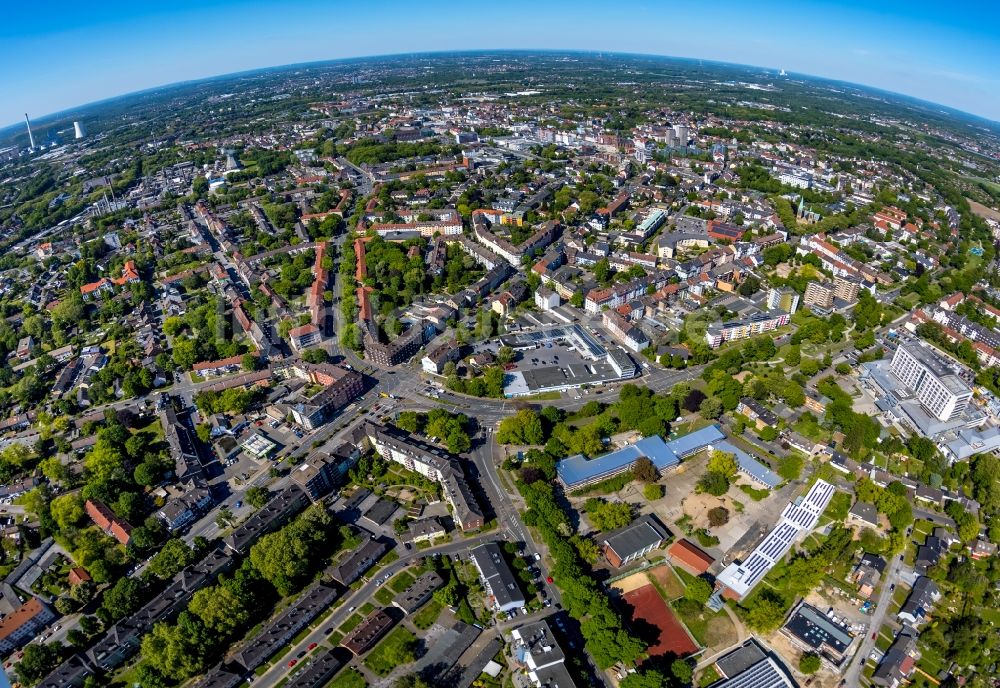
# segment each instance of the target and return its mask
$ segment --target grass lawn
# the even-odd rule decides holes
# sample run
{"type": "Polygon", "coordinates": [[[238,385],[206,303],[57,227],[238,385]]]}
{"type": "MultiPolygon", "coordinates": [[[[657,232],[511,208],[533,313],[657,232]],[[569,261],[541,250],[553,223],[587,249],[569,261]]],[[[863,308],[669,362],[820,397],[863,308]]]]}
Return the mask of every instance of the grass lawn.
{"type": "Polygon", "coordinates": [[[891,631],[887,632],[885,625],[879,629],[879,633],[875,644],[878,649],[883,652],[886,652],[891,645],[894,639],[891,634],[891,631]]]}
{"type": "Polygon", "coordinates": [[[438,619],[443,607],[436,599],[432,598],[425,606],[411,617],[414,625],[420,630],[424,630],[430,627],[438,619]]]}
{"type": "Polygon", "coordinates": [[[677,574],[673,568],[667,565],[655,567],[647,572],[650,579],[662,597],[668,602],[683,596],[684,590],[684,586],[678,578],[677,574]]]}
{"type": "Polygon", "coordinates": [[[919,649],[921,653],[921,658],[917,663],[917,667],[922,670],[928,675],[936,677],[947,665],[944,659],[933,649],[926,643],[919,643],[919,649]]]}
{"type": "Polygon", "coordinates": [[[412,648],[417,638],[412,633],[402,626],[398,626],[387,635],[369,654],[364,661],[365,666],[372,670],[376,675],[383,676],[388,674],[399,665],[413,662],[413,653],[412,648]]]}
{"type": "Polygon", "coordinates": [[[164,440],[164,434],[162,426],[158,417],[154,417],[154,419],[148,424],[142,427],[136,428],[133,432],[133,434],[143,432],[150,433],[155,436],[155,441],[158,442],[164,440]]]}
{"type": "Polygon", "coordinates": [[[354,668],[348,667],[335,677],[331,682],[327,684],[326,688],[365,688],[367,684],[361,673],[354,668]]]}
{"type": "Polygon", "coordinates": [[[709,665],[701,672],[697,679],[697,685],[700,688],[704,688],[716,682],[722,678],[713,665],[709,665]]]}
{"type": "Polygon", "coordinates": [[[392,579],[387,584],[391,589],[397,593],[401,593],[405,590],[414,582],[415,578],[410,572],[403,570],[392,579]]]}
{"type": "Polygon", "coordinates": [[[342,623],[338,630],[342,633],[347,634],[360,624],[363,619],[362,615],[359,613],[355,613],[349,617],[342,623]]]}
{"type": "Polygon", "coordinates": [[[729,616],[723,612],[713,612],[703,605],[686,599],[679,599],[671,605],[678,617],[682,620],[697,642],[703,647],[724,647],[732,644],[737,638],[736,630],[729,616]]]}
{"type": "Polygon", "coordinates": [[[394,592],[384,585],[374,595],[374,599],[380,604],[384,606],[390,605],[394,596],[394,592]]]}
{"type": "Polygon", "coordinates": [[[770,491],[766,489],[757,489],[748,484],[740,484],[739,489],[749,496],[753,501],[760,501],[770,495],[770,491]]]}

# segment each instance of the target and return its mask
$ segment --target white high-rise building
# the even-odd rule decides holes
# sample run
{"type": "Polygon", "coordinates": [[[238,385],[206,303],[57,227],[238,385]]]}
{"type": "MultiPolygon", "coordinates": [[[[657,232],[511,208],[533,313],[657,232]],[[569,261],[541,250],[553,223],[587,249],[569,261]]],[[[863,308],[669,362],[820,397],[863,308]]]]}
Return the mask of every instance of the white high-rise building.
{"type": "Polygon", "coordinates": [[[75,139],[81,139],[85,138],[86,134],[85,128],[83,124],[78,121],[74,121],[73,124],[74,125],[75,139]]]}
{"type": "Polygon", "coordinates": [[[915,396],[929,413],[939,420],[948,421],[961,414],[966,408],[972,396],[972,390],[962,379],[949,370],[933,352],[924,347],[907,344],[898,346],[890,365],[890,369],[899,380],[914,392],[915,396]]]}

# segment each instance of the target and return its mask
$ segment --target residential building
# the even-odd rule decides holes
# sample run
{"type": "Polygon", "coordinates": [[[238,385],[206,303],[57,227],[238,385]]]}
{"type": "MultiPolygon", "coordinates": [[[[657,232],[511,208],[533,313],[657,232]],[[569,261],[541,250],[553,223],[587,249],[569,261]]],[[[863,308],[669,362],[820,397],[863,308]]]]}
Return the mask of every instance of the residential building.
{"type": "Polygon", "coordinates": [[[561,300],[559,294],[546,286],[542,285],[536,289],[534,296],[535,303],[538,308],[543,311],[549,311],[559,306],[561,300]]]}
{"type": "Polygon", "coordinates": [[[85,510],[95,524],[107,534],[113,537],[123,545],[127,545],[131,536],[132,526],[123,519],[114,514],[101,500],[87,500],[85,504],[85,510]]]}
{"type": "Polygon", "coordinates": [[[102,277],[102,278],[94,282],[86,284],[80,286],[80,293],[85,303],[95,299],[100,299],[104,294],[113,293],[114,289],[111,280],[102,277]]]}
{"type": "Polygon", "coordinates": [[[936,584],[925,576],[921,575],[915,580],[910,593],[897,615],[900,621],[915,626],[923,622],[941,596],[940,592],[936,584]]]}
{"type": "Polygon", "coordinates": [[[445,535],[447,531],[438,517],[434,516],[413,520],[409,524],[406,540],[411,543],[428,542],[445,535]]]}
{"type": "Polygon", "coordinates": [[[422,441],[398,429],[367,423],[363,430],[372,446],[383,458],[393,461],[428,478],[437,482],[442,486],[445,498],[452,507],[452,515],[457,525],[464,530],[473,530],[484,526],[484,515],[465,477],[460,461],[443,449],[422,441]]]}
{"type": "Polygon", "coordinates": [[[300,352],[306,348],[313,346],[322,342],[322,333],[319,327],[311,322],[306,324],[289,330],[289,343],[294,351],[300,352]]]}
{"type": "Polygon", "coordinates": [[[374,647],[395,624],[394,618],[387,613],[385,609],[377,609],[369,614],[364,620],[341,640],[340,645],[350,651],[356,656],[363,654],[374,647]]]}
{"type": "Polygon", "coordinates": [[[575,688],[575,684],[565,665],[565,655],[545,620],[542,620],[522,626],[511,631],[512,643],[511,651],[517,664],[525,668],[528,678],[536,688],[575,688]]]}
{"type": "Polygon", "coordinates": [[[871,679],[872,684],[886,688],[896,688],[907,683],[915,668],[916,642],[919,634],[914,628],[904,625],[892,644],[883,656],[871,679]]]}
{"type": "Polygon", "coordinates": [[[292,485],[277,494],[263,507],[255,512],[245,521],[224,538],[225,546],[234,553],[242,554],[262,535],[278,528],[304,509],[310,502],[306,493],[297,485],[292,485]]]}
{"type": "Polygon", "coordinates": [[[445,367],[446,363],[460,361],[460,346],[454,341],[448,341],[441,344],[430,350],[421,361],[422,369],[426,372],[438,375],[442,374],[445,367]]]}
{"type": "Polygon", "coordinates": [[[308,383],[289,403],[292,416],[295,422],[307,430],[312,430],[330,421],[339,410],[346,406],[364,391],[364,379],[361,374],[330,364],[312,364],[300,361],[289,365],[275,368],[274,373],[280,377],[305,379],[308,383]],[[318,387],[320,391],[310,392],[318,387]]]}
{"type": "Polygon", "coordinates": [[[291,471],[290,478],[314,501],[321,499],[344,481],[344,477],[360,456],[360,449],[355,445],[344,443],[329,454],[319,453],[311,455],[291,471]]]}
{"type": "Polygon", "coordinates": [[[424,344],[424,326],[423,322],[412,324],[409,328],[390,343],[380,342],[376,326],[371,320],[366,320],[362,325],[362,340],[366,358],[381,366],[395,366],[404,363],[414,356],[424,344]]]}
{"type": "Polygon", "coordinates": [[[369,535],[360,546],[356,547],[352,552],[337,565],[331,568],[331,578],[345,587],[349,586],[356,581],[380,559],[389,549],[388,545],[383,541],[373,538],[369,535]]]}
{"type": "Polygon", "coordinates": [[[252,671],[265,662],[287,644],[296,634],[310,623],[322,612],[330,607],[340,595],[336,587],[318,583],[310,587],[279,615],[266,623],[262,630],[249,640],[248,644],[235,655],[235,661],[247,671],[252,671]]]}
{"type": "Polygon", "coordinates": [[[664,541],[669,535],[669,531],[651,515],[643,515],[628,525],[605,535],[602,540],[602,549],[607,560],[614,567],[619,568],[660,547],[664,541]]]}
{"type": "Polygon", "coordinates": [[[642,330],[616,310],[607,310],[602,315],[602,322],[611,334],[629,349],[635,352],[639,352],[650,346],[650,340],[642,330]]]}
{"type": "Polygon", "coordinates": [[[754,422],[757,430],[761,430],[766,427],[776,427],[779,421],[776,415],[761,403],[749,397],[743,397],[737,406],[736,411],[754,422]]]}
{"type": "Polygon", "coordinates": [[[399,608],[408,615],[414,612],[431,599],[433,593],[444,585],[444,581],[435,571],[429,571],[416,578],[406,589],[395,596],[392,601],[393,605],[399,608]]]}
{"type": "Polygon", "coordinates": [[[860,280],[848,277],[840,276],[834,278],[833,286],[835,298],[848,302],[853,302],[857,300],[858,295],[861,285],[860,280]]]}
{"type": "Polygon", "coordinates": [[[756,314],[746,319],[713,324],[709,326],[706,332],[706,341],[712,348],[716,348],[725,342],[745,339],[774,330],[790,323],[790,314],[786,312],[770,311],[756,314]]]}
{"type": "Polygon", "coordinates": [[[886,562],[881,556],[865,552],[851,575],[851,581],[858,585],[858,595],[864,599],[869,599],[877,586],[886,567],[886,562]]]}
{"type": "Polygon", "coordinates": [[[832,308],[834,302],[835,292],[834,288],[830,285],[815,281],[810,281],[807,286],[803,300],[806,305],[814,305],[827,309],[832,308]]]}
{"type": "Polygon", "coordinates": [[[505,560],[500,546],[494,542],[489,542],[474,548],[470,553],[470,557],[477,569],[493,609],[498,612],[506,612],[523,607],[527,603],[515,576],[505,560]]]}
{"type": "Polygon", "coordinates": [[[872,504],[859,501],[855,501],[848,513],[848,523],[856,523],[862,526],[876,529],[880,528],[880,524],[876,507],[872,504]]]}
{"type": "Polygon", "coordinates": [[[794,290],[788,287],[772,288],[767,291],[767,308],[771,311],[783,311],[792,314],[795,312],[799,303],[799,294],[794,290]]]}
{"type": "Polygon", "coordinates": [[[162,521],[169,531],[173,532],[184,528],[192,523],[212,506],[214,501],[209,490],[197,486],[180,496],[169,499],[157,513],[157,517],[162,521]]]}
{"type": "Polygon", "coordinates": [[[31,640],[55,618],[55,614],[40,600],[34,596],[0,621],[0,654],[7,655],[21,648],[31,640]]]}

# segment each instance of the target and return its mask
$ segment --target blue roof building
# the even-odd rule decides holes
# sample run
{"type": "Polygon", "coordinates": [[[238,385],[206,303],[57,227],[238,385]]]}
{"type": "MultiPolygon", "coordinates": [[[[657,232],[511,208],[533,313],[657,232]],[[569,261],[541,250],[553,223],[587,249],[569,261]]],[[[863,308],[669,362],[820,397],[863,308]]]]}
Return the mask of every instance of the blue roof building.
{"type": "Polygon", "coordinates": [[[722,441],[714,444],[713,449],[734,454],[740,470],[749,477],[771,489],[781,484],[783,479],[747,453],[727,441],[722,441]]]}
{"type": "Polygon", "coordinates": [[[604,480],[629,470],[638,459],[644,457],[649,459],[658,470],[663,471],[677,466],[683,458],[723,441],[726,437],[717,425],[711,425],[667,442],[655,435],[644,438],[633,444],[593,459],[589,459],[580,454],[559,461],[557,465],[557,475],[566,488],[573,489],[604,480]]]}

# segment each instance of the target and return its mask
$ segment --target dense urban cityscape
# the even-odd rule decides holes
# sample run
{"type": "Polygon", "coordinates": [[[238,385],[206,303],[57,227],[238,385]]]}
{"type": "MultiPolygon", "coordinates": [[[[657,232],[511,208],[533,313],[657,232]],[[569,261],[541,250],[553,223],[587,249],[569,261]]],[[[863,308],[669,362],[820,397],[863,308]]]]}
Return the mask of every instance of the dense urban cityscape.
{"type": "Polygon", "coordinates": [[[767,69],[667,58],[572,52],[475,52],[358,59],[271,69],[159,88],[24,122],[0,132],[0,569],[0,650],[10,682],[43,688],[283,686],[287,688],[578,687],[996,686],[1000,613],[1000,124],[889,93],[767,69]]]}

